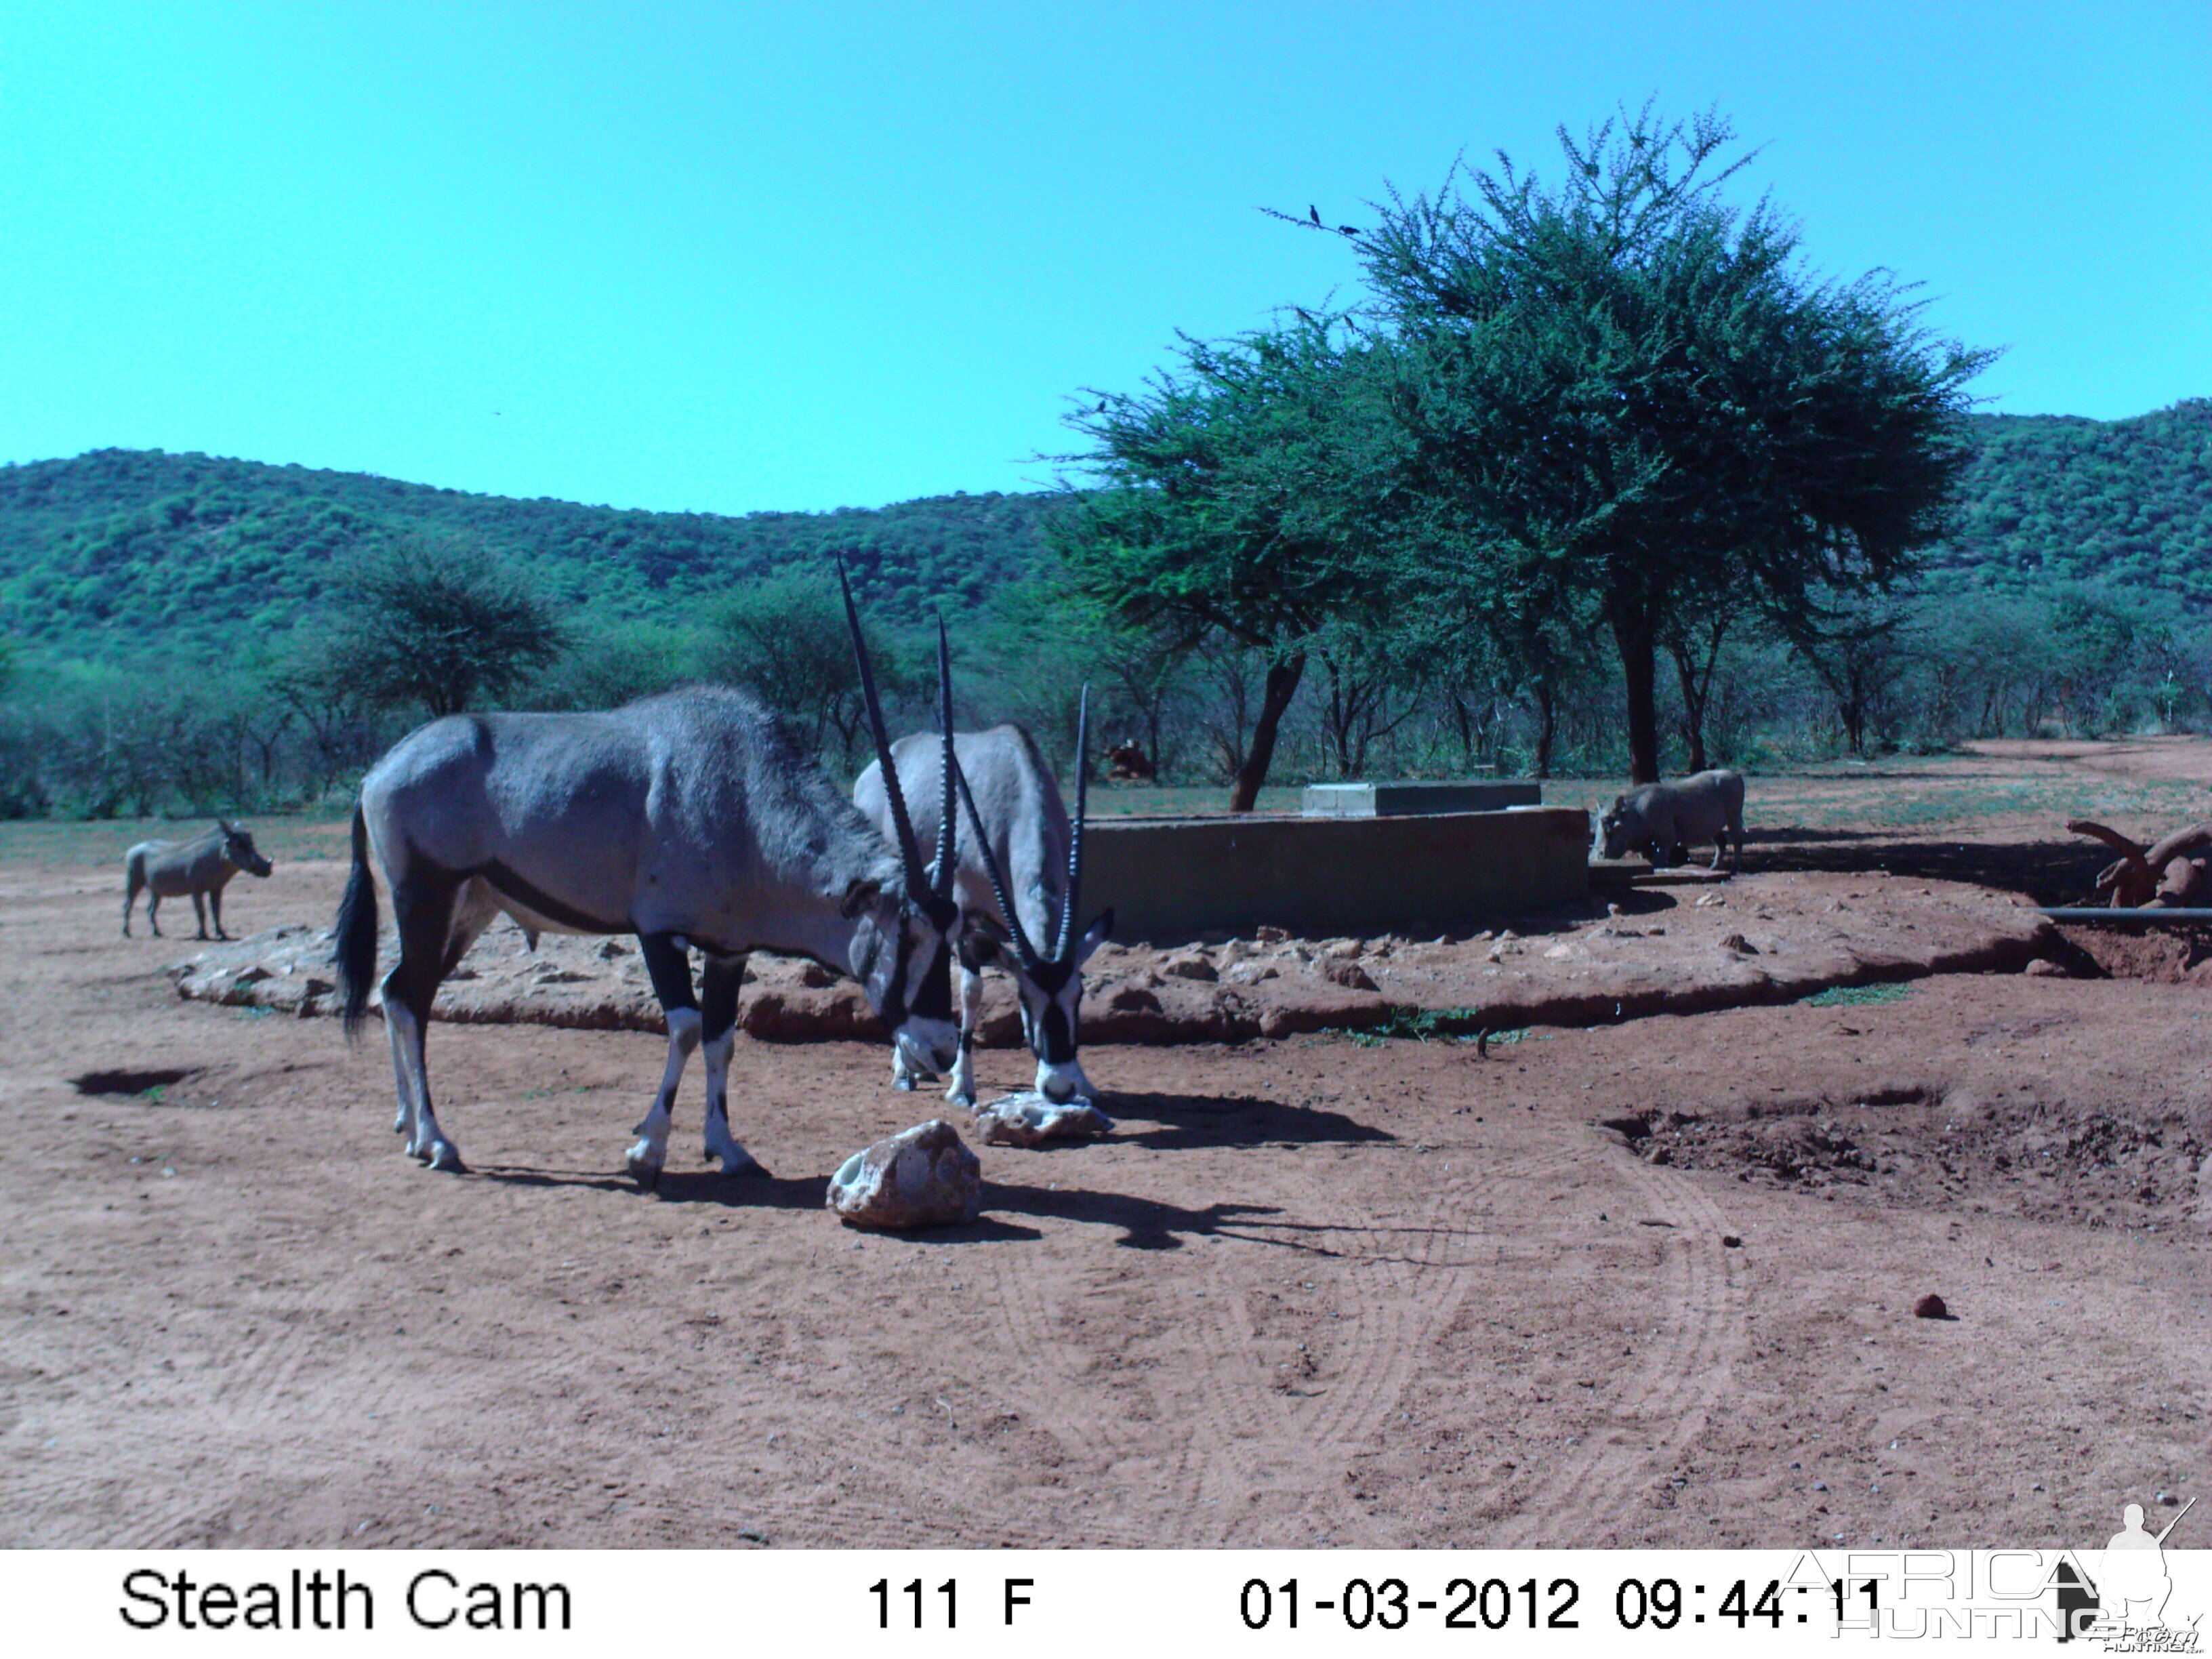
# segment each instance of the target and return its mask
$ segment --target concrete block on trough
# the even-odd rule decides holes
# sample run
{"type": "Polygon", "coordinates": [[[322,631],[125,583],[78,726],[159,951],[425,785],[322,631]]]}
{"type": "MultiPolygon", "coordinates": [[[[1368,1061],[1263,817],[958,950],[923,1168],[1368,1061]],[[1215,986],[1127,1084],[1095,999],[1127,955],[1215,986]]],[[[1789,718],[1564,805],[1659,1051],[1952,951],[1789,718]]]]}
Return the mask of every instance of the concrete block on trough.
{"type": "Polygon", "coordinates": [[[1302,811],[1308,817],[1370,817],[1492,811],[1541,805],[1541,785],[1533,781],[1491,781],[1334,783],[1307,786],[1303,793],[1302,811]]]}

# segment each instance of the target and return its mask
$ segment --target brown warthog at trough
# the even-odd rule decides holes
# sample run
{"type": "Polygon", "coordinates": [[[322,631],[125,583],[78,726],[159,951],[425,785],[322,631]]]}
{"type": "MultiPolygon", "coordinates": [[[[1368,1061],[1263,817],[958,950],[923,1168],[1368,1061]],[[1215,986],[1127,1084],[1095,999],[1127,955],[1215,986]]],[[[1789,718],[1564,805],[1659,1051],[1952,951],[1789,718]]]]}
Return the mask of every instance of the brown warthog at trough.
{"type": "Polygon", "coordinates": [[[156,915],[161,898],[190,895],[198,920],[198,939],[207,939],[208,906],[212,906],[216,939],[228,939],[222,928],[221,905],[223,888],[240,869],[264,878],[271,872],[272,863],[258,851],[248,831],[225,820],[218,820],[216,827],[188,842],[149,841],[131,847],[126,855],[126,894],[123,923],[123,934],[131,936],[131,913],[141,890],[148,891],[148,921],[155,936],[161,937],[156,915]]]}

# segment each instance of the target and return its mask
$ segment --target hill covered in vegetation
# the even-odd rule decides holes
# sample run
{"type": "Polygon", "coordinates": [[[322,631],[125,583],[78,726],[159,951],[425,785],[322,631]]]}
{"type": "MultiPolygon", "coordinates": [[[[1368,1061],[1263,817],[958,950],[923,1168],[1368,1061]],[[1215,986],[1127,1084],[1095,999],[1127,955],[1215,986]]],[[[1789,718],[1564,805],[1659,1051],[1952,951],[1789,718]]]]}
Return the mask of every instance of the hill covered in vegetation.
{"type": "Polygon", "coordinates": [[[2097,584],[2148,594],[2164,591],[2197,607],[2212,606],[2212,398],[2199,398],[2137,417],[2106,422],[2063,416],[1973,416],[1976,452],[1963,483],[1963,510],[1958,533],[1931,561],[1930,585],[1937,588],[1984,587],[2019,592],[2063,584],[2097,584]]]}
{"type": "Polygon", "coordinates": [[[742,583],[841,551],[862,597],[895,617],[915,617],[932,603],[966,609],[1001,584],[1030,574],[1044,556],[1042,525],[1055,504],[1048,495],[959,495],[823,514],[661,514],[469,494],[357,474],[160,452],[112,451],[0,469],[0,625],[27,654],[131,665],[153,659],[206,660],[316,617],[349,555],[407,542],[468,544],[512,562],[563,611],[611,619],[682,621],[742,583]]]}
{"type": "MultiPolygon", "coordinates": [[[[267,640],[319,615],[348,556],[405,541],[465,543],[512,562],[565,611],[591,618],[687,622],[738,585],[842,551],[864,599],[890,621],[915,621],[933,604],[968,610],[1001,586],[1036,574],[1048,559],[1043,527],[1059,504],[1050,495],[957,495],[827,514],[663,514],[468,494],[356,474],[159,452],[109,451],[0,469],[0,627],[24,655],[124,665],[221,660],[248,639],[267,640]]],[[[2070,585],[2098,585],[2212,611],[2212,399],[2195,399],[2136,418],[2108,422],[2057,416],[1977,416],[1959,534],[1930,559],[1929,585],[1936,592],[2031,594],[2070,585]]]]}

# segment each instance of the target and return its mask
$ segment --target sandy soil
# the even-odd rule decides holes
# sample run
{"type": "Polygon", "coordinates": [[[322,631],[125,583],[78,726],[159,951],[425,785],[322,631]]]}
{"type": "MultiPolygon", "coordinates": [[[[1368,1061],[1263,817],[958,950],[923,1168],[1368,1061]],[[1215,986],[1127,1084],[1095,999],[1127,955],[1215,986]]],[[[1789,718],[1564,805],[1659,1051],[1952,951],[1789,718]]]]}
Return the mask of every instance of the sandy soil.
{"type": "MultiPolygon", "coordinates": [[[[431,1075],[474,1174],[437,1176],[399,1155],[381,1049],[346,1050],[331,1021],[179,1000],[164,971],[179,943],[115,937],[120,884],[94,827],[0,862],[0,1542],[50,1544],[708,1545],[2081,1543],[2118,1508],[2203,1485],[2212,1407],[2212,1035],[2201,984],[1998,974],[1942,975],[1832,1000],[1537,1030],[1480,1059],[1472,1044],[1323,1036],[1097,1050],[1092,1068],[1121,1127],[1109,1141],[1043,1152],[983,1146],[987,1213],[976,1227],[913,1240],[852,1234],[821,1209],[827,1171],[929,1103],[893,1092],[877,1044],[742,1042],[732,1116],[774,1176],[728,1182],[680,1162],[651,1197],[615,1173],[659,1064],[649,1034],[484,1024],[435,1030],[431,1075]],[[1956,1319],[1911,1317],[1934,1291],[1956,1319]]],[[[1879,785],[1837,778],[1838,822],[1764,820],[1768,857],[1825,871],[1856,850],[2015,874],[2063,839],[1990,810],[1851,840],[1850,789],[1876,815],[1879,785]]],[[[283,865],[268,887],[234,889],[234,925],[327,920],[336,871],[283,865]]],[[[1025,1082],[1018,1053],[981,1057],[987,1086],[1025,1082]]],[[[2085,762],[2033,755],[2039,779],[2085,762]]],[[[697,1124],[696,1073],[678,1135],[697,1124]]]]}

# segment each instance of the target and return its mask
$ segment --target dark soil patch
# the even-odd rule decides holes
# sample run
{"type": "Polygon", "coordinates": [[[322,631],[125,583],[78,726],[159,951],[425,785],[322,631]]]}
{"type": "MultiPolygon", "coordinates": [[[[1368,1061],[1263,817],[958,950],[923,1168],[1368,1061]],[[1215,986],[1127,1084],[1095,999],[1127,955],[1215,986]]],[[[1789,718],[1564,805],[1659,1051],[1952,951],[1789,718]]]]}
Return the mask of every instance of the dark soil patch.
{"type": "Polygon", "coordinates": [[[1648,1164],[1733,1173],[1740,1182],[1920,1207],[1966,1207],[2041,1220],[2148,1231],[2182,1224],[2198,1200],[2198,1173],[2212,1146],[2179,1115],[2141,1119],[2104,1109],[2070,1109],[2063,1103],[1995,1105],[1914,1085],[1870,1088],[1856,1099],[1799,1101],[1712,1115],[1680,1110],[1625,1115],[1601,1121],[1648,1164]]]}
{"type": "Polygon", "coordinates": [[[2212,969],[2203,966],[2212,959],[2212,928],[2200,924],[2176,923],[2148,927],[2066,927],[2060,930],[2073,951],[2067,964],[2080,974],[2083,963],[2088,966],[2087,976],[2142,980],[2161,983],[2201,982],[2212,976],[2212,969]]]}

